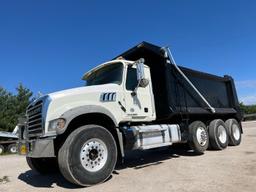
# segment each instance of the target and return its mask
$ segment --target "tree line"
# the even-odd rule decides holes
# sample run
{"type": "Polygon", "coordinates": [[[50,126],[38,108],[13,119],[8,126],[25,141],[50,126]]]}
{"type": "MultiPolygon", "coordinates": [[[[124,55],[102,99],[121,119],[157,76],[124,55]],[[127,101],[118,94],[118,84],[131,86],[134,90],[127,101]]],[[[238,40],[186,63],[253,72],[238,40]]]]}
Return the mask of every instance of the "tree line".
{"type": "MultiPolygon", "coordinates": [[[[26,109],[29,104],[33,99],[33,95],[32,91],[21,84],[20,83],[16,89],[16,93],[14,94],[8,91],[2,87],[0,85],[0,131],[11,131],[14,129],[18,122],[18,118],[24,116],[25,114],[26,109]]],[[[256,113],[256,105],[252,105],[248,106],[243,104],[244,103],[240,103],[240,106],[244,114],[249,114],[256,113]]]]}
{"type": "Polygon", "coordinates": [[[241,101],[240,106],[241,108],[245,115],[246,114],[256,114],[256,105],[244,105],[241,101]]]}
{"type": "Polygon", "coordinates": [[[2,87],[0,85],[0,131],[13,131],[18,122],[18,118],[24,116],[25,114],[26,109],[29,104],[33,99],[33,97],[32,99],[33,94],[29,89],[25,87],[21,84],[20,83],[16,89],[16,93],[14,94],[8,91],[2,87]]]}

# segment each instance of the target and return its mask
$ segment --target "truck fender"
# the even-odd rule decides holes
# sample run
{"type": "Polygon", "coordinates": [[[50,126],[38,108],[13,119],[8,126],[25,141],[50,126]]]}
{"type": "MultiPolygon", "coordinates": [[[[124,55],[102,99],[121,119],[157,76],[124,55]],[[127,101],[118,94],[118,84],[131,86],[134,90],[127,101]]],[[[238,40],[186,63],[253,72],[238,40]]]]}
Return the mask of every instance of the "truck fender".
{"type": "Polygon", "coordinates": [[[75,118],[81,115],[83,115],[93,113],[98,113],[103,114],[111,118],[117,128],[118,126],[118,124],[116,119],[112,113],[107,109],[103,107],[94,105],[88,105],[84,106],[80,106],[75,108],[73,108],[63,113],[60,117],[60,118],[64,118],[66,120],[65,127],[60,130],[59,129],[55,130],[57,131],[57,134],[61,134],[65,132],[70,122],[75,118]]]}

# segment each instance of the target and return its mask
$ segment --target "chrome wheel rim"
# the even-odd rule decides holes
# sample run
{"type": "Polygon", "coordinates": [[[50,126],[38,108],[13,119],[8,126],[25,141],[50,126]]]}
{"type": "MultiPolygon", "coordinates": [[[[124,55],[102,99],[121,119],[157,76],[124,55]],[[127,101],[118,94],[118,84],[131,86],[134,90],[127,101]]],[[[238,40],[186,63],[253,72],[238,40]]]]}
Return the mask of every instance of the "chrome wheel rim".
{"type": "Polygon", "coordinates": [[[198,143],[202,146],[206,145],[207,141],[207,135],[206,130],[202,127],[198,127],[198,128],[196,132],[196,136],[198,143]]]}
{"type": "Polygon", "coordinates": [[[238,140],[240,139],[240,131],[239,127],[235,124],[233,124],[232,127],[232,132],[235,139],[238,140]]]}
{"type": "Polygon", "coordinates": [[[97,138],[92,138],[85,143],[81,149],[80,155],[80,159],[81,163],[85,170],[89,171],[90,172],[94,172],[98,171],[103,168],[106,163],[108,155],[108,151],[105,143],[101,140],[97,138]]]}
{"type": "Polygon", "coordinates": [[[12,153],[16,153],[17,151],[17,150],[16,146],[12,146],[10,149],[11,154],[12,153]]]}
{"type": "Polygon", "coordinates": [[[227,134],[226,130],[224,126],[220,125],[218,128],[218,137],[221,143],[226,143],[227,139],[227,134]]]}

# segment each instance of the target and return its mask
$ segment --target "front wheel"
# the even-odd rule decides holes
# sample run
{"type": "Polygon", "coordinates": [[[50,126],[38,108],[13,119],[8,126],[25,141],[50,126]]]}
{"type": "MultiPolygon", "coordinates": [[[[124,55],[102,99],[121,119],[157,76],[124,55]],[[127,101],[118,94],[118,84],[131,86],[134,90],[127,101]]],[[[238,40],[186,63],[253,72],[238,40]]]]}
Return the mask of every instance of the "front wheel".
{"type": "Polygon", "coordinates": [[[117,149],[115,141],[111,133],[106,129],[98,125],[87,125],[79,128],[72,132],[68,137],[63,145],[60,149],[58,154],[58,159],[60,170],[63,176],[69,181],[75,184],[83,186],[89,186],[103,182],[109,177],[114,169],[117,159],[117,149]]]}

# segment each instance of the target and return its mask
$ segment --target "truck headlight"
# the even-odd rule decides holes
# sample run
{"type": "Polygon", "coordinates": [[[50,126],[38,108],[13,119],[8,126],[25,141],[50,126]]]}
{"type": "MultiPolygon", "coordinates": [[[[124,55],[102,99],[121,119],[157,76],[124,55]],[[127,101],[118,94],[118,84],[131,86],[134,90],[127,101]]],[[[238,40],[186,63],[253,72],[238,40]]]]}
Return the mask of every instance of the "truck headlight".
{"type": "Polygon", "coordinates": [[[58,118],[60,119],[57,119],[50,121],[48,131],[55,131],[57,129],[63,129],[65,127],[66,121],[66,120],[62,118],[58,118]]]}

